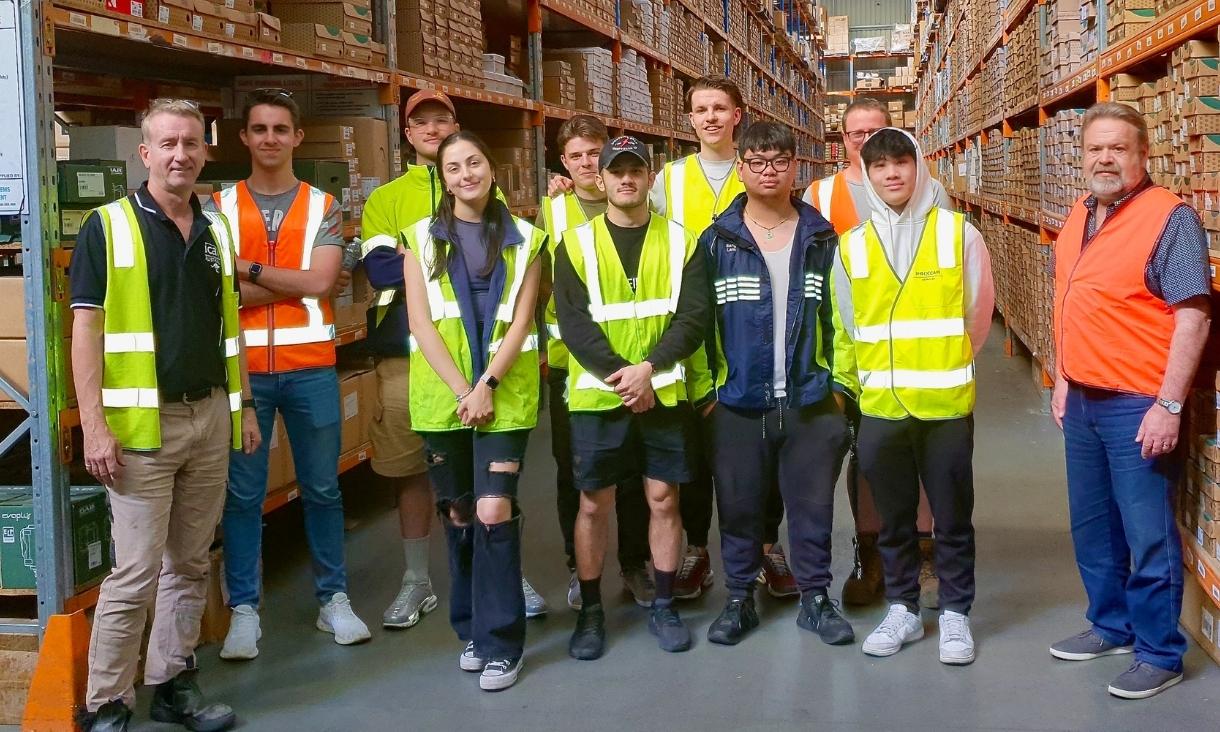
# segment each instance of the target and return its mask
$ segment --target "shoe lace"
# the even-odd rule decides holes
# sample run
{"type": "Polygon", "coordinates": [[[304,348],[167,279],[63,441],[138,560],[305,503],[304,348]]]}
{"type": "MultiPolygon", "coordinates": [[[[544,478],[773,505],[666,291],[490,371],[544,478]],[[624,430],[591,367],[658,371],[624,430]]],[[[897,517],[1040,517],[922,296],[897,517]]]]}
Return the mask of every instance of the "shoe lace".
{"type": "Polygon", "coordinates": [[[965,616],[959,616],[946,614],[942,616],[941,635],[942,641],[947,642],[967,642],[967,626],[965,616]]]}
{"type": "Polygon", "coordinates": [[[502,674],[507,672],[512,662],[506,659],[488,661],[485,667],[485,671],[489,671],[493,673],[498,673],[502,674]]]}
{"type": "Polygon", "coordinates": [[[784,578],[792,575],[784,553],[783,554],[782,550],[766,555],[773,573],[784,578]]]}
{"type": "Polygon", "coordinates": [[[905,617],[906,609],[891,609],[881,623],[874,632],[884,634],[896,639],[900,637],[904,626],[906,622],[905,617]]]}
{"type": "Polygon", "coordinates": [[[676,611],[669,607],[654,609],[654,615],[659,626],[672,627],[678,627],[682,625],[680,617],[676,611]]]}
{"type": "Polygon", "coordinates": [[[688,579],[693,573],[701,557],[697,554],[693,553],[689,553],[684,557],[683,562],[676,577],[680,580],[688,579]]]}
{"type": "Polygon", "coordinates": [[[424,590],[425,585],[417,583],[409,583],[403,585],[395,600],[392,605],[392,608],[397,611],[403,610],[409,603],[415,593],[424,590]]]}

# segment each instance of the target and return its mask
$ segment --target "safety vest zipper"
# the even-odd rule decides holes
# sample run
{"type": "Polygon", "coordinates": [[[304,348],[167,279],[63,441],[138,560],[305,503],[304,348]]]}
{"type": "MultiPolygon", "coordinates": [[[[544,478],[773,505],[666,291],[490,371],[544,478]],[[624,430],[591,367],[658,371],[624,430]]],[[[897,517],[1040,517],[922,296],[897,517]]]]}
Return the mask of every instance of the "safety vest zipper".
{"type": "MultiPolygon", "coordinates": [[[[275,373],[275,321],[274,314],[275,310],[274,303],[270,303],[266,306],[267,314],[267,353],[268,373],[275,373]]],[[[268,266],[274,267],[276,260],[275,255],[276,240],[268,240],[268,266]]]]}

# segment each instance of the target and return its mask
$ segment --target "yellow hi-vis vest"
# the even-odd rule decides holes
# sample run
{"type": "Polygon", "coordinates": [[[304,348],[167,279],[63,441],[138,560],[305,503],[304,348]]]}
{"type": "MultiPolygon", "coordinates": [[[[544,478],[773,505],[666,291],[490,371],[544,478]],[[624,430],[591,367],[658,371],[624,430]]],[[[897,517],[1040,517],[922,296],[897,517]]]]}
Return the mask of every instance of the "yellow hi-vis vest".
{"type": "MultiPolygon", "coordinates": [[[[432,220],[430,216],[403,230],[404,244],[416,254],[424,274],[430,315],[450,355],[466,379],[472,383],[481,375],[473,374],[472,348],[479,346],[469,342],[463,323],[461,310],[447,268],[434,280],[429,274],[437,255],[435,242],[429,231],[432,220]]],[[[531,317],[531,331],[521,347],[521,352],[493,394],[494,417],[492,422],[473,428],[483,433],[533,428],[537,423],[540,383],[537,330],[531,317]]],[[[457,416],[457,404],[454,393],[428,362],[415,339],[411,335],[409,405],[413,429],[422,432],[466,429],[457,416]]],[[[519,294],[529,267],[544,245],[545,232],[514,216],[514,222],[524,240],[523,244],[502,246],[501,256],[506,266],[505,286],[500,294],[489,347],[489,359],[497,353],[512,322],[519,294]]]]}
{"type": "MultiPolygon", "coordinates": [[[[649,223],[640,258],[636,288],[633,293],[602,215],[564,233],[563,244],[574,269],[588,290],[590,314],[606,336],[613,350],[632,364],[643,361],[665,332],[676,309],[680,293],[684,266],[696,252],[696,238],[679,224],[654,214],[649,223]]],[[[680,401],[705,396],[712,383],[702,345],[695,355],[667,370],[654,373],[651,380],[658,399],[663,405],[672,407],[680,401]],[[703,373],[691,382],[708,385],[705,392],[688,394],[687,368],[701,369],[703,373]]],[[[570,412],[606,411],[622,406],[623,402],[613,388],[585,369],[574,355],[570,357],[567,391],[570,412]]]]}
{"type": "MultiPolygon", "coordinates": [[[[159,414],[160,398],[156,369],[156,351],[145,248],[137,216],[129,198],[124,198],[96,209],[104,228],[107,247],[107,286],[104,304],[103,380],[101,398],[108,426],[123,448],[135,450],[155,450],[161,447],[159,414]]],[[[224,334],[197,334],[200,338],[217,337],[217,347],[223,349],[226,363],[227,390],[231,415],[233,449],[240,449],[241,378],[239,360],[239,338],[238,293],[235,287],[233,245],[228,223],[222,215],[205,211],[222,262],[221,307],[224,334]]]]}
{"type": "Polygon", "coordinates": [[[728,207],[738,194],[742,193],[745,189],[734,164],[718,197],[704,174],[696,155],[693,154],[666,164],[663,169],[666,200],[666,217],[683,225],[697,237],[710,225],[715,217],[728,207]]]}
{"type": "Polygon", "coordinates": [[[964,215],[934,207],[928,214],[909,274],[904,282],[893,272],[871,220],[841,236],[839,251],[850,282],[854,316],[853,339],[861,390],[860,407],[864,415],[888,419],[949,419],[971,414],[975,400],[975,371],[972,345],[965,327],[964,284],[963,269],[964,215]]]}
{"type": "MultiPolygon", "coordinates": [[[[543,199],[540,206],[548,239],[548,250],[552,263],[564,232],[587,221],[585,214],[576,195],[572,193],[566,193],[561,196],[543,199]]],[[[553,291],[545,306],[544,321],[548,332],[547,349],[547,357],[549,368],[568,369],[569,352],[562,339],[558,323],[553,291]]]]}

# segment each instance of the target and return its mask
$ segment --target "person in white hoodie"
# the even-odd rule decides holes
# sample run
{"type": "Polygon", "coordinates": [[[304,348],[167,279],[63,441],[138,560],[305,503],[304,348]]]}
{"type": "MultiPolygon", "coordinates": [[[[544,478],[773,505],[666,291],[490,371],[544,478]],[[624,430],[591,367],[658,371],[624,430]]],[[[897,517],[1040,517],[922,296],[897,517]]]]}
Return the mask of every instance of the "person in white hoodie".
{"type": "Polygon", "coordinates": [[[879,541],[890,608],[883,622],[866,639],[861,650],[872,656],[890,656],[925,633],[920,618],[920,556],[916,520],[921,480],[926,490],[935,522],[940,608],[940,661],[949,664],[970,664],[976,656],[968,615],[975,595],[975,541],[972,520],[974,497],[972,467],[975,390],[974,358],[987,338],[995,299],[989,256],[980,232],[959,213],[936,207],[936,193],[916,139],[900,129],[886,128],[872,135],[862,149],[871,217],[842,235],[831,276],[835,326],[833,372],[836,381],[858,398],[862,419],[858,437],[859,466],[873,488],[882,526],[879,541]]]}

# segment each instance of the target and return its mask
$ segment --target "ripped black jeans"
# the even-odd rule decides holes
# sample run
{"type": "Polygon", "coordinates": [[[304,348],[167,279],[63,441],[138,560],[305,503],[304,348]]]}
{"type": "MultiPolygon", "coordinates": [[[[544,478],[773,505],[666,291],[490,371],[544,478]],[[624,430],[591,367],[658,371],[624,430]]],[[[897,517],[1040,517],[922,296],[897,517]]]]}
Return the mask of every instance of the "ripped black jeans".
{"type": "Polygon", "coordinates": [[[447,537],[451,580],[450,599],[450,623],[460,640],[474,642],[476,655],[490,660],[522,657],[526,627],[521,565],[521,516],[515,499],[530,430],[488,433],[465,429],[450,431],[420,433],[426,443],[429,473],[437,499],[437,506],[447,537]],[[482,497],[505,497],[513,503],[512,516],[508,521],[486,525],[477,518],[476,501],[482,497]],[[456,522],[450,509],[461,518],[456,522]]]}

